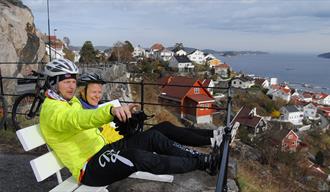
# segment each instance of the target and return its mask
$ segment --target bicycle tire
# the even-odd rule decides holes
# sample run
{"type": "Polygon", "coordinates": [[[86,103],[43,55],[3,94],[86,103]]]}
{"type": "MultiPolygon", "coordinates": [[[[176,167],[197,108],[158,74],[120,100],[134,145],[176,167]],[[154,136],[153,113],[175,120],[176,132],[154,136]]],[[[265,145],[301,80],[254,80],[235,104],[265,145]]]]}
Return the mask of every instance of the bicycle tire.
{"type": "Polygon", "coordinates": [[[4,128],[3,127],[6,121],[8,113],[7,110],[7,103],[4,96],[2,95],[0,95],[0,128],[4,128]]]}
{"type": "Polygon", "coordinates": [[[34,116],[27,116],[32,106],[34,99],[38,99],[36,101],[36,105],[38,105],[40,101],[40,106],[42,102],[45,99],[40,96],[36,97],[34,93],[27,93],[20,95],[15,101],[12,111],[12,121],[15,129],[18,130],[24,127],[25,127],[39,123],[39,115],[38,113],[41,107],[39,106],[37,110],[34,116]]]}

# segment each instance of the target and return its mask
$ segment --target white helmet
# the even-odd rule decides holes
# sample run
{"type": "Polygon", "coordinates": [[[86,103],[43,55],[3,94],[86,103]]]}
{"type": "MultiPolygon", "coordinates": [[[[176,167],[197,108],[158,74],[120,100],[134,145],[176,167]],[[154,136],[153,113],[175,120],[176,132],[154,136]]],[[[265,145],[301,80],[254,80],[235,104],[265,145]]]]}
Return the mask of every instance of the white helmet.
{"type": "Polygon", "coordinates": [[[74,63],[69,60],[65,59],[55,59],[45,65],[45,71],[44,69],[45,74],[49,76],[49,77],[53,77],[61,75],[70,74],[78,74],[79,72],[78,68],[77,67],[74,63]]]}

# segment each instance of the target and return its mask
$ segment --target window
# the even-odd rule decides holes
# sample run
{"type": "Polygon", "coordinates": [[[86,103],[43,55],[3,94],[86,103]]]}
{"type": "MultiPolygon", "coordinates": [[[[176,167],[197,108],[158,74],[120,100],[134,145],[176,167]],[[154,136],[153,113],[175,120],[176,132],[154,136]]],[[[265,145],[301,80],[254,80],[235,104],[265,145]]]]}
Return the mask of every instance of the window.
{"type": "Polygon", "coordinates": [[[197,94],[199,93],[199,88],[194,88],[194,93],[197,94]]]}

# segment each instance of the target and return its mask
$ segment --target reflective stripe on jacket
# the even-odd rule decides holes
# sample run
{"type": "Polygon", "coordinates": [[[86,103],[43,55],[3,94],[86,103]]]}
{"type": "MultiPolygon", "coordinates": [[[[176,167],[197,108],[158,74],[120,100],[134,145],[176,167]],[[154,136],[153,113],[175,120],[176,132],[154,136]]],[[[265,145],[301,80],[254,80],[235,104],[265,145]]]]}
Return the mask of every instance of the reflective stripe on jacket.
{"type": "Polygon", "coordinates": [[[111,104],[99,108],[94,110],[84,110],[76,97],[74,97],[68,102],[46,98],[42,106],[40,117],[40,125],[41,131],[47,143],[54,151],[57,156],[61,161],[70,171],[77,181],[80,173],[80,171],[86,161],[100,150],[105,144],[105,143],[98,128],[105,124],[110,124],[108,123],[114,119],[110,114],[110,110],[111,104]]]}

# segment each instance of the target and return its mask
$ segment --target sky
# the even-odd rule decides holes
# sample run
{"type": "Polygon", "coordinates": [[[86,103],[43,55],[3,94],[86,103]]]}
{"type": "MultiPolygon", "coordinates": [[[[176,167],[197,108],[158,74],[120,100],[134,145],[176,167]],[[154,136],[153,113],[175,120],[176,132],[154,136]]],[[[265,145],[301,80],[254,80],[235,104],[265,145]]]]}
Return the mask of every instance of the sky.
{"type": "MultiPolygon", "coordinates": [[[[202,49],[213,49],[219,51],[227,51],[232,50],[239,51],[243,50],[264,51],[278,53],[317,53],[330,52],[330,0],[206,0],[73,0],[49,0],[51,34],[55,34],[58,38],[69,37],[72,45],[82,46],[85,41],[92,41],[93,45],[112,46],[115,42],[128,40],[135,46],[139,45],[148,49],[155,43],[160,43],[167,47],[173,46],[180,41],[184,46],[202,49]]],[[[42,32],[48,33],[47,22],[47,0],[21,0],[32,10],[37,28],[42,32]]]]}

